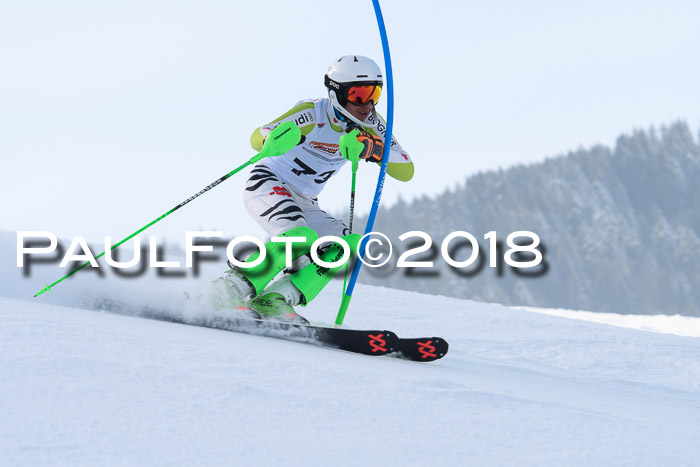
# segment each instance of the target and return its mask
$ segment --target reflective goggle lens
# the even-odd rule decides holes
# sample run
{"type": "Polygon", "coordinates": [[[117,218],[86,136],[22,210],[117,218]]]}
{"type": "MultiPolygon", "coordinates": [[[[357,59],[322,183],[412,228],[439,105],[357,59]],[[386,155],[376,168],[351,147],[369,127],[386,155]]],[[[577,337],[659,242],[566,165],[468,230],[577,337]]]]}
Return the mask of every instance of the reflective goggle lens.
{"type": "Polygon", "coordinates": [[[347,97],[348,102],[357,105],[364,105],[371,100],[376,105],[381,94],[382,86],[370,85],[356,85],[348,88],[347,97]]]}

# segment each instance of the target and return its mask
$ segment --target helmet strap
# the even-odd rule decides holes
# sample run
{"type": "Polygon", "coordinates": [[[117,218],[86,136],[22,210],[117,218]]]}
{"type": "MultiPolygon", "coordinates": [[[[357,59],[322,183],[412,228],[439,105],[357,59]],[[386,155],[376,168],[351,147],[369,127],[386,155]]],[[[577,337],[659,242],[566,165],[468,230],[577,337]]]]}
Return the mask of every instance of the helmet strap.
{"type": "MultiPolygon", "coordinates": [[[[336,117],[337,118],[342,121],[345,122],[347,122],[347,118],[334,107],[333,106],[333,110],[336,117]]],[[[351,124],[355,125],[354,123],[351,124]]]]}
{"type": "Polygon", "coordinates": [[[334,110],[342,115],[346,119],[351,121],[363,127],[367,127],[375,129],[378,125],[379,121],[374,104],[372,107],[371,112],[373,119],[375,123],[373,124],[363,122],[351,115],[338,101],[336,94],[334,90],[329,90],[329,98],[334,110]]]}

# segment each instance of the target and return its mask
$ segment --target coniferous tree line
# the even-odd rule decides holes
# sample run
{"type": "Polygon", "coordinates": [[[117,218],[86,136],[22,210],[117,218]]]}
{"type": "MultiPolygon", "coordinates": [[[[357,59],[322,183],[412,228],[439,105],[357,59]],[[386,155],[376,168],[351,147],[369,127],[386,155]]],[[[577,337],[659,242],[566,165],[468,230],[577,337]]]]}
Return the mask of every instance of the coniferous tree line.
{"type": "MultiPolygon", "coordinates": [[[[434,259],[436,267],[429,269],[367,269],[361,276],[361,282],[489,302],[546,307],[557,307],[616,313],[700,315],[700,149],[686,123],[678,122],[658,129],[638,130],[618,138],[614,148],[599,146],[575,151],[540,163],[481,173],[468,177],[464,184],[434,197],[425,196],[409,202],[402,201],[380,210],[374,230],[387,234],[398,249],[393,258],[407,248],[397,237],[406,231],[421,230],[430,234],[434,241],[434,251],[416,255],[412,260],[434,259]],[[500,260],[497,268],[489,268],[489,241],[483,238],[488,231],[496,231],[499,242],[504,245],[498,256],[503,258],[506,236],[511,232],[524,230],[536,232],[544,245],[544,264],[535,268],[514,270],[500,260]],[[451,270],[438,255],[442,238],[456,230],[471,232],[480,243],[480,261],[465,269],[451,270]]],[[[468,246],[463,246],[454,253],[454,260],[463,260],[472,252],[468,246]]],[[[365,219],[358,219],[357,226],[363,228],[365,219]]],[[[532,259],[531,255],[517,257],[523,261],[532,259]]]]}

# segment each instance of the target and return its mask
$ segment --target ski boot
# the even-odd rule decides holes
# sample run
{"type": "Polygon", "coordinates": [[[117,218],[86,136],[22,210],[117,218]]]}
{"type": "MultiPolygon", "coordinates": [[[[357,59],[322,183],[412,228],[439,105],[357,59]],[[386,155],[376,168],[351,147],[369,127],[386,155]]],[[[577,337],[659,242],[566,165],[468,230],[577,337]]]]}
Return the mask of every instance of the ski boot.
{"type": "Polygon", "coordinates": [[[250,309],[256,312],[265,320],[269,320],[292,324],[309,325],[309,321],[302,316],[297,314],[293,307],[287,304],[285,298],[281,294],[272,292],[259,296],[250,301],[248,305],[250,309]]]}
{"type": "Polygon", "coordinates": [[[225,272],[223,276],[213,281],[213,292],[210,297],[210,301],[215,308],[220,309],[239,309],[246,306],[247,301],[254,295],[254,289],[252,285],[242,272],[237,267],[232,267],[225,272]]]}
{"type": "Polygon", "coordinates": [[[264,290],[256,297],[251,300],[248,305],[252,310],[260,314],[262,318],[286,323],[308,325],[309,321],[302,316],[297,314],[292,305],[306,304],[301,292],[291,283],[289,276],[284,276],[272,284],[264,290]]]}

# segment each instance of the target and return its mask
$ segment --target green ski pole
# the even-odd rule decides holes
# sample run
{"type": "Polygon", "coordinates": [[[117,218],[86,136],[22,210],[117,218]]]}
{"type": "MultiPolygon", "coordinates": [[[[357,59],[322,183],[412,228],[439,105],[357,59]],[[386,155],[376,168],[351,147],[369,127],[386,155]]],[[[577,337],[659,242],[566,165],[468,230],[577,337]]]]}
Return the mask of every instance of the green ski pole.
{"type": "MultiPolygon", "coordinates": [[[[356,176],[359,165],[360,156],[359,156],[364,146],[355,138],[359,132],[358,130],[354,130],[347,133],[349,134],[341,137],[342,139],[350,138],[346,147],[346,154],[343,156],[352,163],[352,176],[350,202],[349,225],[350,234],[352,233],[353,227],[356,186],[356,176]],[[353,154],[352,155],[348,149],[352,150],[353,154]]],[[[349,261],[345,269],[345,275],[343,289],[343,298],[344,300],[347,283],[349,267],[349,261]]],[[[340,325],[336,324],[336,328],[340,325]]]]}
{"type": "MultiPolygon", "coordinates": [[[[114,245],[109,249],[111,251],[158,222],[203,194],[217,186],[246,167],[259,161],[264,158],[282,155],[297,145],[301,139],[301,132],[294,122],[289,121],[282,123],[272,130],[266,139],[263,147],[259,153],[254,156],[245,163],[213,182],[200,191],[185,200],[173,208],[114,245]]],[[[34,298],[44,293],[49,291],[55,286],[78,271],[91,263],[88,261],[73,270],[61,278],[43,288],[34,295],[34,298]]],[[[102,257],[106,251],[104,251],[95,257],[95,259],[102,257]]]]}
{"type": "Polygon", "coordinates": [[[365,146],[356,139],[356,138],[360,130],[354,129],[341,137],[345,141],[346,153],[342,156],[352,163],[352,177],[350,203],[349,226],[350,233],[352,234],[354,213],[354,207],[356,187],[356,176],[359,165],[361,151],[365,146]]]}
{"type": "MultiPolygon", "coordinates": [[[[359,160],[358,156],[356,161],[351,159],[352,165],[352,175],[351,188],[350,203],[349,224],[349,228],[351,234],[353,229],[354,211],[355,198],[356,188],[356,176],[358,168],[359,160]]],[[[345,278],[343,288],[343,296],[345,293],[347,283],[347,279],[349,267],[349,261],[345,269],[345,278]]]]}
{"type": "MultiPolygon", "coordinates": [[[[382,46],[384,53],[386,74],[387,78],[387,117],[386,124],[385,143],[378,181],[374,199],[365,229],[365,233],[371,232],[376,217],[380,202],[387,168],[392,138],[394,105],[393,84],[393,75],[388,40],[379,2],[379,0],[372,1],[374,7],[382,41],[382,46]]],[[[342,325],[346,313],[349,306],[362,263],[361,259],[363,254],[362,249],[366,241],[360,243],[358,254],[358,261],[356,261],[348,286],[343,298],[336,320],[336,326],[342,325]]]]}

